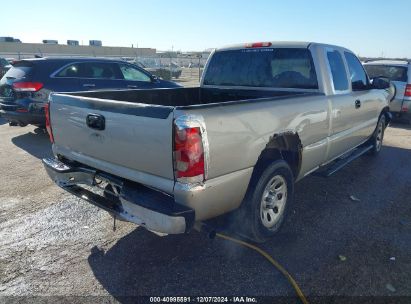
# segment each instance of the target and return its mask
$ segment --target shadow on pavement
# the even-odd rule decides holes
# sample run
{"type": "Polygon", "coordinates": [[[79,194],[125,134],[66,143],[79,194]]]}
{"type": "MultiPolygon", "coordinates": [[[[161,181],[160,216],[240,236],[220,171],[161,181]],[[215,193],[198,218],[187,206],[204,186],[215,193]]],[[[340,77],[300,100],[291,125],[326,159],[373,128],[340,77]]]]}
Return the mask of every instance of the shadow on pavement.
{"type": "Polygon", "coordinates": [[[51,157],[52,155],[51,144],[47,132],[40,128],[35,128],[34,132],[27,133],[17,136],[12,139],[13,144],[26,151],[37,158],[41,159],[45,157],[51,157]]]}
{"type": "Polygon", "coordinates": [[[389,127],[391,128],[400,129],[411,130],[411,124],[407,123],[401,123],[397,121],[396,121],[392,123],[391,123],[389,127]]]}
{"type": "MultiPolygon", "coordinates": [[[[263,293],[262,287],[253,287],[252,278],[258,276],[260,265],[265,265],[264,260],[259,258],[255,253],[219,239],[209,240],[202,234],[193,232],[188,235],[171,235],[164,237],[159,237],[143,229],[138,228],[121,239],[111,248],[107,252],[94,246],[88,259],[89,264],[96,278],[109,293],[122,303],[128,302],[126,297],[132,296],[185,295],[233,295],[241,293],[243,287],[253,288],[255,293],[263,293]],[[249,266],[239,267],[239,263],[249,266]],[[236,281],[241,283],[234,285],[231,284],[236,281]],[[244,278],[244,273],[250,275],[244,278]],[[226,280],[229,275],[230,280],[226,280]]],[[[279,274],[268,271],[269,275],[262,275],[265,279],[277,282],[278,291],[292,293],[286,283],[279,274]]]]}
{"type": "MultiPolygon", "coordinates": [[[[309,176],[297,184],[294,205],[288,207],[288,215],[280,232],[270,241],[259,246],[270,254],[292,274],[307,295],[391,295],[384,287],[387,283],[394,284],[398,294],[411,294],[410,276],[411,270],[411,208],[409,204],[411,172],[410,150],[385,146],[377,158],[363,156],[329,178],[309,176]],[[398,259],[395,263],[389,260],[392,255],[398,259]],[[346,262],[341,261],[339,255],[347,258],[346,262]]],[[[223,240],[209,240],[204,235],[195,232],[187,235],[172,235],[161,238],[143,229],[138,228],[122,238],[107,251],[94,246],[87,260],[97,280],[109,293],[121,302],[128,302],[121,297],[131,296],[186,295],[269,295],[296,296],[283,276],[256,253],[223,240]]]]}

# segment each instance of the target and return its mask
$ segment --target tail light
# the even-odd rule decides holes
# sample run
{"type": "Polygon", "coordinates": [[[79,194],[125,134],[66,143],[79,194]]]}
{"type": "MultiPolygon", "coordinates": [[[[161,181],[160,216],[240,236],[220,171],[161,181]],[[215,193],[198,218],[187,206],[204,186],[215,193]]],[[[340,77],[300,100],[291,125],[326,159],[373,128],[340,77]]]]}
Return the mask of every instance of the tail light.
{"type": "Polygon", "coordinates": [[[43,83],[37,82],[17,82],[13,83],[13,88],[15,91],[24,92],[36,92],[40,90],[43,87],[43,83]]]}
{"type": "Polygon", "coordinates": [[[54,139],[52,131],[51,123],[50,118],[50,102],[46,103],[44,110],[45,110],[46,122],[46,128],[50,138],[51,143],[54,143],[54,139]]]}
{"type": "Polygon", "coordinates": [[[205,178],[205,172],[204,149],[201,130],[200,127],[191,127],[179,129],[176,125],[175,129],[174,140],[174,144],[175,176],[177,180],[184,182],[202,182],[205,178]]]}
{"type": "Polygon", "coordinates": [[[406,97],[411,97],[411,84],[407,84],[405,91],[404,97],[405,96],[406,97]]]}

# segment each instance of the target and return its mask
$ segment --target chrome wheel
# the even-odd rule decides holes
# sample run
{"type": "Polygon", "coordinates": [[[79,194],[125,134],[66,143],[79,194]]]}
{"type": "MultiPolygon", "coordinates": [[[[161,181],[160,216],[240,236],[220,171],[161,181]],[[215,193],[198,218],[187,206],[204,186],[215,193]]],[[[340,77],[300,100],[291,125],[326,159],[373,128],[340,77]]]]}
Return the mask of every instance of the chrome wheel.
{"type": "Polygon", "coordinates": [[[276,175],[268,182],[264,190],[261,201],[260,214],[262,224],[267,228],[272,228],[279,222],[284,211],[285,206],[287,199],[287,183],[284,177],[280,175],[276,175]]]}
{"type": "Polygon", "coordinates": [[[380,151],[381,149],[383,138],[384,127],[383,126],[383,122],[381,119],[380,121],[377,128],[376,138],[375,147],[376,151],[380,151]]]}

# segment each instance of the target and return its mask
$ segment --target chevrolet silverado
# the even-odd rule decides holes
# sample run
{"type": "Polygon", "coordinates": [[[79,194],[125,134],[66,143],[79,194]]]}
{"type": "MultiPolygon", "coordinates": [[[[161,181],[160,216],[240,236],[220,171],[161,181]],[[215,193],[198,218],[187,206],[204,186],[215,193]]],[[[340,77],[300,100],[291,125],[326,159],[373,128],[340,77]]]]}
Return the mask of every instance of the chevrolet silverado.
{"type": "Polygon", "coordinates": [[[382,78],[369,79],[357,57],[347,49],[331,45],[301,42],[257,42],[215,49],[208,60],[199,87],[140,90],[102,91],[51,94],[46,111],[46,122],[55,157],[42,160],[48,173],[60,187],[109,212],[117,218],[135,223],[152,231],[170,234],[187,233],[198,223],[228,213],[242,236],[258,242],[265,241],[278,231],[293,200],[294,183],[311,173],[330,175],[347,163],[363,154],[376,154],[381,150],[384,131],[391,118],[389,113],[390,83],[382,78]]]}

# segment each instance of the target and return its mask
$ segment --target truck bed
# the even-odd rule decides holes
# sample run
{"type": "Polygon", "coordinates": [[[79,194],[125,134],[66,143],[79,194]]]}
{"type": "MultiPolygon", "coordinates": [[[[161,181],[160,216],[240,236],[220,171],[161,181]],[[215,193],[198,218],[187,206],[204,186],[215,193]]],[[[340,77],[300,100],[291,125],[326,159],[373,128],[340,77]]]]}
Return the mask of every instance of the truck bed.
{"type": "Polygon", "coordinates": [[[255,99],[271,97],[292,97],[303,94],[308,92],[291,90],[254,90],[232,89],[219,89],[211,88],[191,87],[189,88],[172,88],[141,90],[123,90],[101,91],[82,92],[70,93],[68,95],[85,97],[108,100],[153,105],[171,107],[183,107],[240,101],[250,101],[250,99],[255,99]]]}
{"type": "Polygon", "coordinates": [[[239,103],[250,103],[277,99],[281,99],[305,95],[313,95],[311,93],[288,91],[216,89],[194,87],[196,88],[182,88],[143,90],[129,90],[99,91],[51,94],[50,118],[54,136],[53,150],[55,154],[123,178],[150,186],[171,194],[174,187],[173,154],[173,122],[175,118],[172,113],[177,109],[192,109],[202,107],[215,107],[223,104],[232,105],[239,103]],[[104,122],[104,128],[97,129],[89,125],[88,121],[90,116],[100,117],[104,122]]]}

